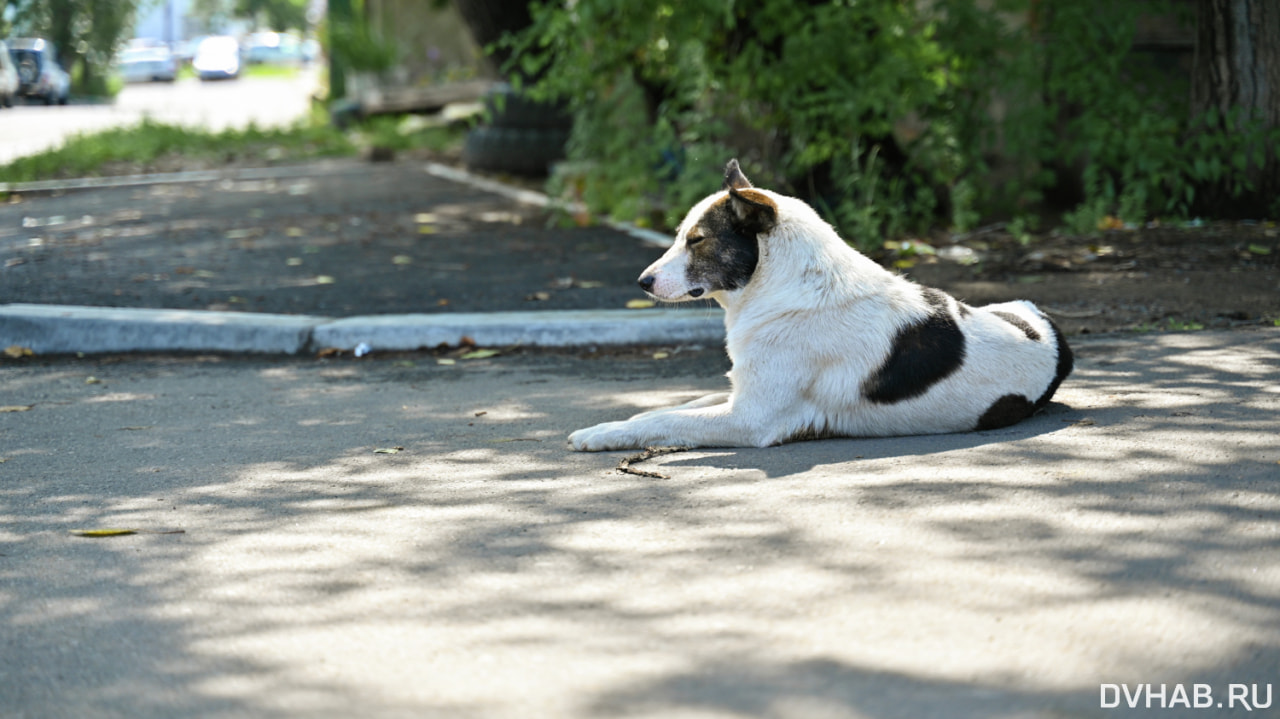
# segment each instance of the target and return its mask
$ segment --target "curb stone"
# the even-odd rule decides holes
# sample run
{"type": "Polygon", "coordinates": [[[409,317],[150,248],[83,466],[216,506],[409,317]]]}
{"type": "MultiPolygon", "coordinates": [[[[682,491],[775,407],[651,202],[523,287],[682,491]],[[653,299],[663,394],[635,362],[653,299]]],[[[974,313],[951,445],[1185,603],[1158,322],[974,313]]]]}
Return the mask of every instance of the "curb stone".
{"type": "Polygon", "coordinates": [[[23,304],[0,305],[0,347],[23,346],[38,354],[89,354],[143,352],[214,352],[276,354],[299,354],[332,347],[348,351],[363,343],[373,351],[401,351],[461,344],[465,336],[480,346],[577,347],[604,345],[715,343],[724,340],[723,314],[718,308],[701,311],[656,308],[641,310],[579,310],[526,312],[385,315],[342,318],[188,310],[139,309],[23,304]]]}

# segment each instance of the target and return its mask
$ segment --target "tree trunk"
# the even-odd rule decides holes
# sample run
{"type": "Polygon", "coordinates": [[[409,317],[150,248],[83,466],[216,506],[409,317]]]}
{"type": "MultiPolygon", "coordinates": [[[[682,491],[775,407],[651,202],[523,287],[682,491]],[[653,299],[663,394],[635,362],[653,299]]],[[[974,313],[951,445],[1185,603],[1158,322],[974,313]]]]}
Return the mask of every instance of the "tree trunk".
{"type": "MultiPolygon", "coordinates": [[[[1275,0],[1199,0],[1197,8],[1197,37],[1192,82],[1191,111],[1196,118],[1216,109],[1218,118],[1218,127],[1207,127],[1205,131],[1239,131],[1244,123],[1261,122],[1266,127],[1280,130],[1280,3],[1275,0]],[[1236,126],[1228,126],[1226,118],[1233,112],[1240,112],[1236,126]]],[[[1254,188],[1241,197],[1231,198],[1225,187],[1209,188],[1202,196],[1210,206],[1205,209],[1219,215],[1259,218],[1278,210],[1275,199],[1280,193],[1280,158],[1274,145],[1264,148],[1262,164],[1251,162],[1245,171],[1254,188]]],[[[1246,148],[1250,155],[1257,148],[1246,148]]]]}

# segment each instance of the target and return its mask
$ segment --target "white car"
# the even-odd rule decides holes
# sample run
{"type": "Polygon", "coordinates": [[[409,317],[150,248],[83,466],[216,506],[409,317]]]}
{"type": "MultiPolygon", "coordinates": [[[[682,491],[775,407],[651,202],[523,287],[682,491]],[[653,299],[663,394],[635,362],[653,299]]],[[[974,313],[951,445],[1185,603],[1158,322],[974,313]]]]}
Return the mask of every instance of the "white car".
{"type": "Polygon", "coordinates": [[[241,67],[240,48],[237,40],[230,36],[211,36],[202,40],[196,50],[192,63],[200,80],[231,79],[239,76],[241,67]]]}
{"type": "Polygon", "coordinates": [[[71,78],[59,64],[57,49],[51,42],[38,38],[20,38],[9,41],[9,55],[18,72],[20,96],[41,98],[48,106],[56,103],[64,105],[69,101],[71,78]]]}
{"type": "Polygon", "coordinates": [[[16,68],[12,61],[6,44],[0,40],[0,107],[11,107],[15,96],[18,94],[19,80],[16,68]]]}

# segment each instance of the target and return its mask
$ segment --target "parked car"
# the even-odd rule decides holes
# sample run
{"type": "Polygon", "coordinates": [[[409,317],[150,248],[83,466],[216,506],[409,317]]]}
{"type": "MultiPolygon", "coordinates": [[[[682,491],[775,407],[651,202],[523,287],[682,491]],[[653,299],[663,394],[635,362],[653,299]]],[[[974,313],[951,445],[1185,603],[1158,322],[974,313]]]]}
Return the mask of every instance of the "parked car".
{"type": "Polygon", "coordinates": [[[248,38],[246,56],[246,64],[295,65],[301,65],[304,60],[301,41],[295,36],[287,33],[267,32],[260,32],[252,35],[248,38]]]}
{"type": "Polygon", "coordinates": [[[230,36],[210,36],[201,41],[193,58],[192,64],[200,80],[230,79],[238,77],[241,69],[240,48],[237,40],[230,36]]]}
{"type": "Polygon", "coordinates": [[[66,104],[69,98],[71,81],[69,76],[59,63],[57,49],[50,41],[39,38],[19,38],[8,41],[10,57],[17,70],[19,78],[18,96],[42,98],[47,106],[55,103],[66,104]]]}
{"type": "Polygon", "coordinates": [[[174,57],[167,47],[153,47],[129,49],[121,53],[119,67],[125,82],[174,82],[177,75],[177,64],[174,57]]]}
{"type": "Polygon", "coordinates": [[[11,58],[6,44],[0,40],[0,107],[11,107],[14,99],[18,92],[19,80],[16,68],[11,58]]]}

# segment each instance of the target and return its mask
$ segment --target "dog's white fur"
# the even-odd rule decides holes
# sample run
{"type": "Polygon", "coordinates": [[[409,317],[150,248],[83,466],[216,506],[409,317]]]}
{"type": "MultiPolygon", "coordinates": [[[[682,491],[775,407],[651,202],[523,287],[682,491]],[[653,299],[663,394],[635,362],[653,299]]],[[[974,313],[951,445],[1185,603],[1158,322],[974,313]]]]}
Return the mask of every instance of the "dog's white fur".
{"type": "Polygon", "coordinates": [[[721,291],[689,281],[689,233],[713,206],[726,199],[727,191],[716,192],[694,207],[681,224],[674,245],[641,276],[653,278],[650,294],[664,301],[680,301],[703,295],[716,300],[725,310],[731,389],[675,407],[641,413],[625,421],[608,422],[574,432],[569,438],[573,448],[587,452],[657,446],[767,446],[805,437],[909,435],[969,431],[998,399],[1014,393],[1034,402],[1061,381],[1060,350],[1071,357],[1055,328],[1032,303],[1019,301],[971,309],[934,290],[932,307],[920,286],[886,270],[850,247],[804,201],[753,188],[753,197],[766,199],[776,207],[776,225],[758,237],[758,264],[743,287],[721,291]],[[959,367],[916,397],[888,403],[871,401],[865,395],[868,381],[892,354],[899,331],[938,312],[940,297],[964,336],[964,358],[959,367]],[[997,311],[1022,319],[1039,338],[998,315],[997,311]]]}

